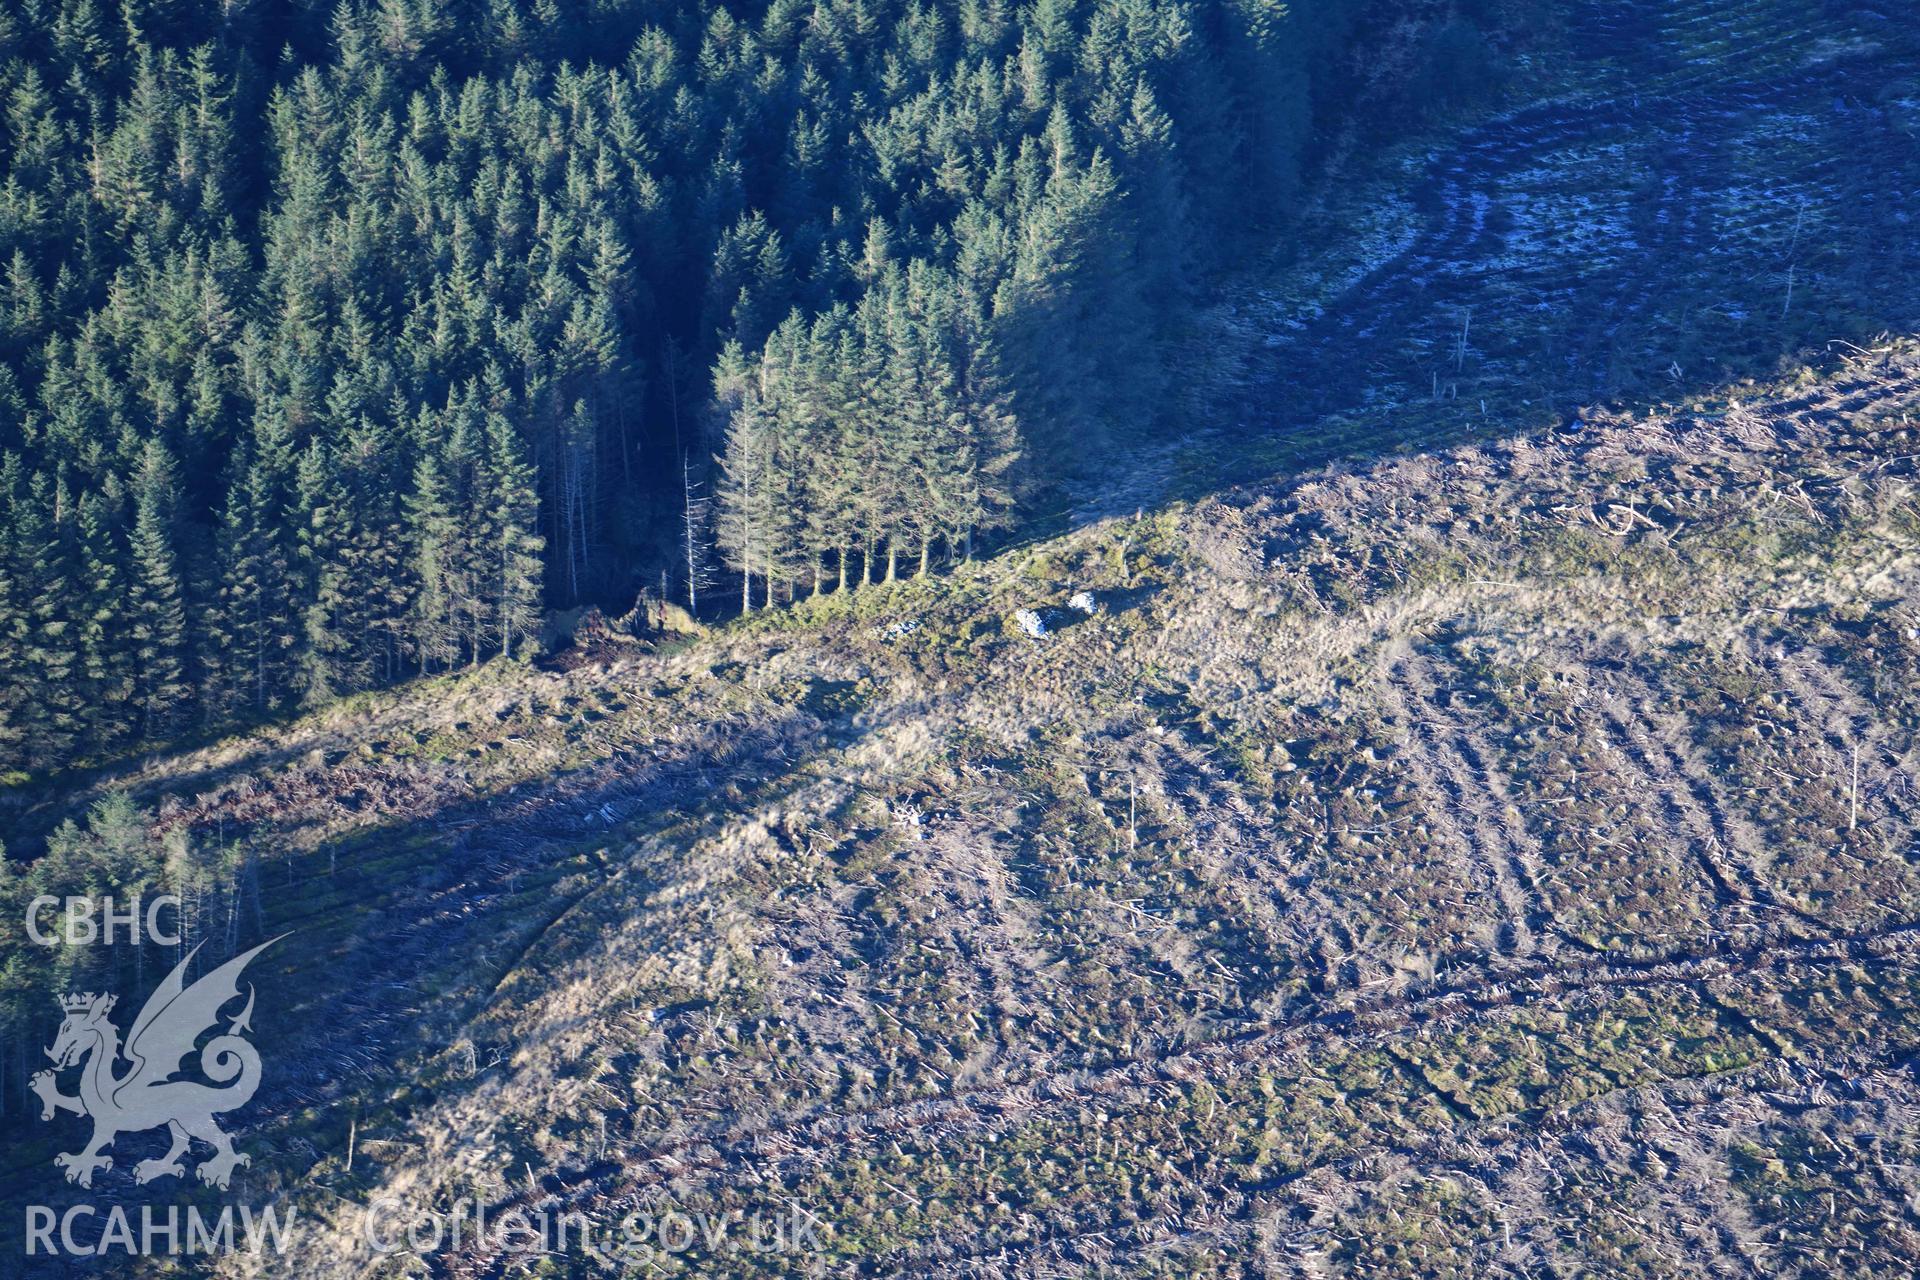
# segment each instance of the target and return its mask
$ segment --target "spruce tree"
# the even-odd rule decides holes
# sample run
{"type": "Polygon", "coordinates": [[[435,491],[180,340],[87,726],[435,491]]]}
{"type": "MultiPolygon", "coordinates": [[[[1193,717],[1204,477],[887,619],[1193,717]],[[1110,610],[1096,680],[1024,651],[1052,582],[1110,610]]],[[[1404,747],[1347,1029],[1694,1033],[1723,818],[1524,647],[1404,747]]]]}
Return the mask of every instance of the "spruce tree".
{"type": "Polygon", "coordinates": [[[36,473],[15,508],[16,562],[25,622],[21,660],[31,691],[25,723],[25,761],[35,771],[50,771],[72,765],[74,749],[83,728],[79,629],[75,622],[74,520],[66,484],[36,473]]]}
{"type": "Polygon", "coordinates": [[[491,413],[486,418],[486,451],[482,489],[486,501],[485,548],[492,558],[488,596],[493,606],[492,631],[500,656],[512,656],[536,637],[543,539],[537,534],[538,507],[532,468],[514,426],[503,414],[491,413]]]}
{"type": "Polygon", "coordinates": [[[25,764],[31,691],[25,655],[28,638],[28,616],[19,572],[17,505],[20,495],[20,460],[17,454],[0,454],[0,772],[11,772],[25,764]]]}
{"type": "Polygon", "coordinates": [[[292,574],[296,555],[289,526],[293,503],[294,464],[289,428],[282,411],[265,410],[257,417],[250,448],[240,455],[219,528],[219,585],[215,617],[217,646],[224,656],[210,693],[217,714],[277,709],[289,698],[298,635],[292,574]]]}
{"type": "Polygon", "coordinates": [[[454,615],[457,580],[458,533],[442,459],[433,452],[431,438],[422,432],[424,447],[413,469],[412,486],[405,500],[405,526],[413,589],[408,611],[408,647],[422,675],[452,665],[458,651],[458,633],[454,615]]]}
{"type": "Polygon", "coordinates": [[[129,639],[129,584],[123,580],[123,560],[116,515],[109,501],[99,493],[82,494],[79,505],[82,594],[77,625],[85,718],[91,746],[109,755],[140,728],[133,692],[140,659],[129,639]]]}
{"type": "Polygon", "coordinates": [[[758,389],[745,393],[726,424],[720,464],[719,511],[715,537],[726,564],[740,574],[741,611],[748,614],[754,610],[752,587],[754,574],[764,573],[768,565],[767,546],[772,535],[773,452],[776,426],[773,409],[758,389]]]}
{"type": "Polygon", "coordinates": [[[345,558],[349,529],[337,473],[328,452],[315,440],[301,456],[297,467],[292,511],[299,568],[296,604],[300,619],[296,653],[298,687],[303,701],[313,706],[328,700],[342,684],[342,667],[350,644],[345,629],[351,583],[345,558]]]}
{"type": "Polygon", "coordinates": [[[178,501],[178,487],[171,458],[157,439],[146,443],[135,485],[135,516],[131,533],[127,608],[133,667],[134,704],[139,711],[141,736],[148,742],[163,742],[176,728],[188,697],[186,617],[173,532],[178,501]]]}

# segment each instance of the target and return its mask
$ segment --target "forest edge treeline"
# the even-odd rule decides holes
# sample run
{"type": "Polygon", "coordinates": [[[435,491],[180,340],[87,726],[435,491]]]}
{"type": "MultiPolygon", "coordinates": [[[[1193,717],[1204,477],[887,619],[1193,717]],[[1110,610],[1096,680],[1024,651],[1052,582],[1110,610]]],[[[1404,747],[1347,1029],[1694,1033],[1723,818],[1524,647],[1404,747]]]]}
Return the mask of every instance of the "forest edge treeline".
{"type": "Polygon", "coordinates": [[[1163,426],[1169,344],[1211,270],[1285,221],[1320,117],[1364,100],[1374,128],[1489,76],[1505,6],[1251,0],[677,3],[214,3],[210,0],[25,0],[0,17],[0,770],[42,775],[421,673],[526,651],[546,609],[593,601],[623,608],[658,581],[697,612],[759,606],[925,568],[1018,521],[1029,494],[1163,426]]]}

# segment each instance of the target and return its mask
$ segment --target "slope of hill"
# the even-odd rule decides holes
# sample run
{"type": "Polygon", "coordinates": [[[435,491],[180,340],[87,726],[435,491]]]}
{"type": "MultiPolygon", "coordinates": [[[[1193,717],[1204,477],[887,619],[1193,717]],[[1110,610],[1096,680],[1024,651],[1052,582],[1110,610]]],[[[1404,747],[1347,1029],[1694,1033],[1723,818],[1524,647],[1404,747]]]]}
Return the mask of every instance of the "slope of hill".
{"type": "MultiPolygon", "coordinates": [[[[299,931],[259,965],[261,1042],[278,1068],[261,1095],[247,1190],[299,1205],[307,1228],[277,1274],[398,1274],[364,1247],[368,1203],[583,1212],[611,1229],[630,1213],[805,1217],[807,1248],[772,1256],[705,1238],[647,1261],[669,1275],[1909,1275],[1916,1246],[1915,1054],[1920,1052],[1920,692],[1920,351],[1914,307],[1904,200],[1920,187],[1905,36],[1863,7],[1595,5],[1567,62],[1540,69],[1543,102],[1360,178],[1315,256],[1219,312],[1218,345],[1240,369],[1194,436],[1079,502],[1062,531],[941,578],[827,596],[655,652],[606,652],[565,672],[495,666],[423,683],[106,779],[197,846],[245,850],[230,896],[246,932],[299,931]]],[[[619,1270],[469,1242],[432,1260],[438,1275],[619,1270]]],[[[45,1183],[45,1143],[16,1145],[8,1187],[45,1183]]]]}
{"type": "MultiPolygon", "coordinates": [[[[156,770],[161,790],[194,795],[162,821],[257,832],[265,927],[303,929],[295,957],[259,980],[280,999],[259,1023],[280,1064],[261,1175],[341,1233],[307,1235],[302,1274],[354,1267],[368,1199],[568,1207],[611,1222],[636,1209],[819,1215],[827,1269],[1025,1274],[1106,1262],[1143,1274],[1603,1270],[1684,1258],[1706,1275],[1775,1249],[1804,1274],[1903,1274],[1908,1165],[1909,1056],[1920,1048],[1913,740],[1920,592],[1913,458],[1920,350],[1900,345],[1799,393],[1313,475],[1082,530],[947,582],[650,657],[421,692],[156,770]],[[1011,621],[1019,608],[1050,611],[1039,640],[1011,621]]],[[[764,1257],[679,1255],[700,1274],[766,1274],[764,1257]]],[[[451,1273],[490,1274],[486,1256],[464,1256],[451,1273]]]]}
{"type": "MultiPolygon", "coordinates": [[[[1312,1256],[1367,1274],[1431,1275],[1440,1259],[1523,1271],[1683,1255],[1707,1271],[1766,1248],[1795,1251],[1808,1272],[1900,1273],[1907,1238],[1884,1198],[1905,1195],[1906,1060],[1920,1045],[1915,940],[1916,507],[1908,426],[1920,361],[1907,347],[1803,395],[1700,416],[1611,424],[1258,488],[1138,521],[1107,522],[866,616],[776,630],[618,669],[545,678],[512,696],[555,708],[547,733],[606,734],[593,703],[674,689],[674,724],[613,730],[617,754],[439,835],[455,901],[513,893],[495,858],[551,880],[494,916],[548,915],[528,937],[425,912],[412,923],[423,956],[485,940],[491,972],[402,1039],[419,1045],[409,1116],[387,1116],[350,1179],[332,1155],[308,1176],[336,1187],[617,1210],[772,1211],[797,1201],[828,1223],[829,1258],[950,1275],[961,1259],[1007,1274],[1111,1259],[1141,1271],[1251,1273],[1312,1256]],[[1036,641],[1006,622],[1018,607],[1059,607],[1072,587],[1101,604],[1036,641]]],[[[754,1268],[726,1255],[696,1259],[701,1275],[754,1268]]]]}

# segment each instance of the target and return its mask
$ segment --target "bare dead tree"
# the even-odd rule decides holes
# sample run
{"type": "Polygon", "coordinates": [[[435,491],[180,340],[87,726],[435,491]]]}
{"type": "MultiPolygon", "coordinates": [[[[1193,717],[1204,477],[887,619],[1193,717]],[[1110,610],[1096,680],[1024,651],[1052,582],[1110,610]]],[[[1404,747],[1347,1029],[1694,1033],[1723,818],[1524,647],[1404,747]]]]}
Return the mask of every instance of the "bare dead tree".
{"type": "MultiPolygon", "coordinates": [[[[683,552],[689,613],[697,616],[699,591],[710,583],[705,543],[705,531],[708,519],[709,500],[701,491],[703,487],[694,477],[690,454],[682,456],[683,488],[683,552]]],[[[663,589],[662,600],[667,598],[663,589]]]]}

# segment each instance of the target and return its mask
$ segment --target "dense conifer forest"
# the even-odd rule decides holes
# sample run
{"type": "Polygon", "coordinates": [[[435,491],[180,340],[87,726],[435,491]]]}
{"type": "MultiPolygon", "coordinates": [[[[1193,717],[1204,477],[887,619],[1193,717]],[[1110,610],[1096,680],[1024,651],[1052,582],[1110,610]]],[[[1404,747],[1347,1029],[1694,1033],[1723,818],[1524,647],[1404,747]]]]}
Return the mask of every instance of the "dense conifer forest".
{"type": "MultiPolygon", "coordinates": [[[[710,615],[925,570],[1021,518],[1023,495],[1150,427],[1169,378],[1166,339],[1222,251],[1283,218],[1302,178],[1318,102],[1337,94],[1363,0],[1054,0],[701,2],[25,0],[0,15],[0,768],[39,773],[530,647],[545,611],[592,602],[623,611],[644,588],[710,615]]],[[[1470,59],[1476,30],[1463,18],[1434,41],[1470,59]]]]}

